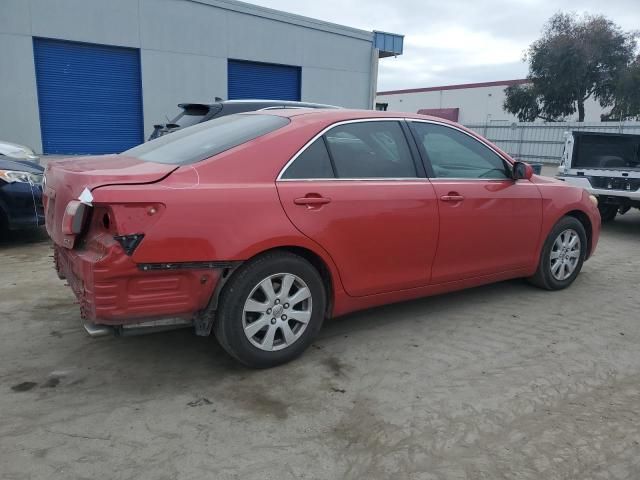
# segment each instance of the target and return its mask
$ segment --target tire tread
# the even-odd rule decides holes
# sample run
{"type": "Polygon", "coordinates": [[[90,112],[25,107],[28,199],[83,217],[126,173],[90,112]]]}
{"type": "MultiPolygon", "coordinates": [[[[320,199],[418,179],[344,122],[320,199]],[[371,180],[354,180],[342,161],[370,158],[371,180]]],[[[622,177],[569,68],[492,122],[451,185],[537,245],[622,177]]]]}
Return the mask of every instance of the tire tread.
{"type": "Polygon", "coordinates": [[[254,368],[266,368],[287,362],[301,354],[306,348],[305,343],[309,344],[320,328],[325,315],[324,308],[326,304],[326,290],[319,272],[304,258],[291,252],[280,250],[274,250],[258,256],[239,267],[225,286],[220,297],[219,306],[213,326],[213,332],[223,349],[235,359],[246,366],[254,368]],[[320,308],[321,314],[320,319],[311,320],[308,329],[298,341],[299,345],[293,344],[292,354],[287,354],[289,347],[272,356],[272,360],[258,360],[257,357],[265,354],[252,352],[253,347],[247,349],[234,335],[232,322],[237,321],[235,316],[241,307],[240,302],[244,302],[243,291],[254,287],[250,278],[255,272],[274,267],[285,262],[296,264],[301,268],[306,270],[311,279],[304,279],[306,283],[315,282],[320,286],[320,298],[313,298],[315,316],[316,306],[320,308]]]}

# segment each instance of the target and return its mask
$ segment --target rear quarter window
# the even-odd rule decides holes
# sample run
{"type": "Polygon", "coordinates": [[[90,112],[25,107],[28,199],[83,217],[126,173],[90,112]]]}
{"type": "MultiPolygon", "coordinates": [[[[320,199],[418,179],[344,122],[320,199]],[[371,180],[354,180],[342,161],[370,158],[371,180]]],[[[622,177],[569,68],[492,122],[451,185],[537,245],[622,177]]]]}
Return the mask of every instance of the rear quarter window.
{"type": "Polygon", "coordinates": [[[323,138],[318,138],[297,157],[293,162],[285,171],[282,176],[283,179],[315,179],[334,178],[334,174],[330,159],[323,138]]]}
{"type": "Polygon", "coordinates": [[[261,115],[257,114],[243,115],[237,114],[218,118],[195,125],[161,137],[127,150],[122,154],[146,161],[168,164],[183,165],[195,163],[272,132],[289,124],[289,119],[272,115],[261,115]]]}

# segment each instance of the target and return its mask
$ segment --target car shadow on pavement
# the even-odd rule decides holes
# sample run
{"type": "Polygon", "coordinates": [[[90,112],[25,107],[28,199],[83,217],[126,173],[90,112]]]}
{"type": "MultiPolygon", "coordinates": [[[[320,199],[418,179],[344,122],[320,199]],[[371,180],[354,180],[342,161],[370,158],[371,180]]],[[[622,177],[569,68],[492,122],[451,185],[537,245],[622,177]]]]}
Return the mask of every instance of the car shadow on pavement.
{"type": "Polygon", "coordinates": [[[612,221],[602,224],[602,234],[614,233],[617,236],[627,236],[634,239],[636,241],[640,241],[640,212],[636,211],[631,211],[623,215],[619,215],[612,221]]]}
{"type": "Polygon", "coordinates": [[[408,323],[441,321],[448,318],[460,315],[459,307],[463,305],[465,311],[470,308],[477,302],[478,306],[493,302],[504,302],[505,298],[516,298],[541,296],[547,293],[530,285],[523,279],[516,279],[468,289],[380,306],[335,318],[325,322],[319,336],[321,340],[343,335],[356,335],[361,331],[378,328],[397,327],[402,328],[402,324],[408,323]]]}
{"type": "MultiPolygon", "coordinates": [[[[193,392],[206,391],[209,395],[220,396],[230,395],[222,391],[230,384],[240,384],[249,389],[258,388],[282,375],[292,378],[315,376],[321,380],[326,371],[333,376],[346,363],[340,352],[348,351],[353,348],[365,348],[372,329],[383,332],[396,331],[401,336],[418,322],[428,331],[437,331],[454,326],[457,319],[463,319],[464,311],[476,304],[481,305],[510,298],[544,293],[522,282],[516,280],[448,294],[388,305],[354,313],[326,321],[318,337],[300,358],[288,364],[267,370],[254,370],[245,367],[226,354],[214,337],[196,337],[190,328],[138,336],[90,338],[66,317],[64,326],[51,341],[60,343],[56,363],[74,366],[68,377],[60,379],[60,387],[70,386],[72,390],[98,392],[105,388],[135,394],[173,394],[178,391],[193,392]]],[[[390,348],[400,340],[391,336],[389,340],[390,348]]],[[[28,378],[22,380],[40,384],[42,379],[28,378]]]]}

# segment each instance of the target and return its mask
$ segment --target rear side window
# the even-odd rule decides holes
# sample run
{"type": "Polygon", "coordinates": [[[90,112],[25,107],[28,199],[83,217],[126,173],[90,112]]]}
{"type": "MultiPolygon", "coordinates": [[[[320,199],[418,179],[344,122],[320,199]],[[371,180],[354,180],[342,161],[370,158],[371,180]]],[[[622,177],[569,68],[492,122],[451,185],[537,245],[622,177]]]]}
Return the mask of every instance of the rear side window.
{"type": "Polygon", "coordinates": [[[323,138],[318,138],[298,156],[282,175],[282,179],[315,179],[334,178],[334,174],[331,163],[323,138]]]}
{"type": "Polygon", "coordinates": [[[142,160],[159,163],[181,165],[191,164],[205,159],[264,135],[272,132],[288,124],[289,119],[272,115],[249,114],[251,115],[231,115],[198,124],[158,138],[123,152],[123,155],[134,157],[142,160]]]}
{"type": "Polygon", "coordinates": [[[336,126],[325,134],[330,154],[335,166],[337,178],[414,178],[418,175],[405,136],[399,123],[394,121],[371,121],[369,122],[352,123],[336,126]]]}

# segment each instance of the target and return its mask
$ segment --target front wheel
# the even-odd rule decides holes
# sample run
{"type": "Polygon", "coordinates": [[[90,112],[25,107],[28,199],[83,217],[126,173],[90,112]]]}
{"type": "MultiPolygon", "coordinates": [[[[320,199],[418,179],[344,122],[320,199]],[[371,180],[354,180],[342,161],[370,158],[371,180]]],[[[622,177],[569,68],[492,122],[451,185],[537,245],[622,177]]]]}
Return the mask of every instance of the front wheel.
{"type": "Polygon", "coordinates": [[[571,285],[581,270],[587,250],[587,239],[584,227],[580,221],[573,217],[566,216],[562,218],[552,229],[545,242],[540,256],[538,268],[534,276],[528,280],[536,286],[549,290],[558,290],[563,289],[571,285]]]}
{"type": "Polygon", "coordinates": [[[0,210],[0,241],[2,241],[8,238],[9,234],[9,225],[7,216],[2,209],[1,207],[0,210]]]}
{"type": "Polygon", "coordinates": [[[325,313],[325,290],[320,273],[302,257],[286,252],[271,252],[256,258],[241,267],[229,281],[222,294],[214,325],[214,332],[222,347],[231,355],[245,365],[255,368],[267,368],[287,362],[299,356],[309,345],[321,327],[325,313]]]}

